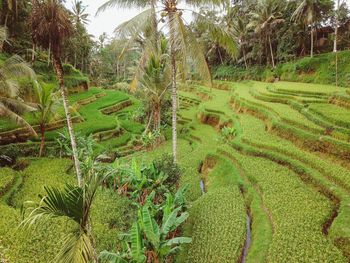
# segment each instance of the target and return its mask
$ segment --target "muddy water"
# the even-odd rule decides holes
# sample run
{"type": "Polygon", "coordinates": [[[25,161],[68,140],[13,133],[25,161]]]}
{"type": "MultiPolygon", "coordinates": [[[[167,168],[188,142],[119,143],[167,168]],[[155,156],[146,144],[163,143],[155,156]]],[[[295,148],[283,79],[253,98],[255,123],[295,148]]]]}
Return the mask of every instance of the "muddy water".
{"type": "Polygon", "coordinates": [[[251,218],[249,214],[250,213],[247,213],[246,224],[247,231],[246,234],[246,238],[243,250],[242,256],[241,263],[245,263],[246,262],[246,258],[248,254],[249,249],[251,244],[251,218]]]}
{"type": "Polygon", "coordinates": [[[204,193],[205,195],[205,184],[203,180],[200,180],[200,187],[203,195],[204,193]]]}

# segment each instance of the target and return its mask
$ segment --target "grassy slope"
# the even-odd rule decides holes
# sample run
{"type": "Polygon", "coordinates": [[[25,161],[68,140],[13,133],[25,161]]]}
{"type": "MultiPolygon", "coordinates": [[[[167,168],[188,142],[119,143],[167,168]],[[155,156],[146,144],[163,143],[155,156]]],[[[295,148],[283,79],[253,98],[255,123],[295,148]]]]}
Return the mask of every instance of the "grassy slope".
{"type": "MultiPolygon", "coordinates": [[[[235,68],[231,66],[219,66],[214,72],[214,77],[218,79],[228,79],[237,81],[240,80],[254,80],[271,82],[277,77],[281,80],[288,81],[309,83],[328,84],[335,85],[336,76],[335,71],[335,53],[324,53],[326,54],[317,55],[312,58],[306,57],[287,63],[277,65],[276,69],[252,67],[247,70],[240,68],[235,68]]],[[[338,69],[339,73],[338,80],[338,85],[345,87],[350,87],[350,51],[338,52],[338,69]]]]}
{"type": "MultiPolygon", "coordinates": [[[[347,221],[350,214],[348,206],[350,189],[349,170],[341,165],[341,160],[324,154],[311,152],[297,147],[295,143],[277,136],[273,130],[265,129],[270,124],[245,113],[233,111],[230,105],[231,95],[239,96],[268,110],[293,127],[298,127],[318,136],[324,131],[324,127],[303,115],[289,104],[266,101],[250,92],[251,88],[270,99],[274,96],[293,96],[289,100],[298,101],[309,100],[311,95],[317,97],[319,93],[331,94],[336,89],[330,86],[311,85],[282,82],[271,85],[276,90],[266,89],[266,83],[250,83],[230,84],[235,90],[211,90],[198,86],[180,93],[181,97],[179,117],[180,123],[179,162],[185,171],[180,184],[190,183],[188,198],[192,203],[189,219],[184,229],[184,234],[193,238],[193,242],[177,258],[177,262],[228,262],[237,261],[240,257],[246,233],[246,209],[252,217],[252,242],[247,255],[247,262],[347,262],[342,253],[346,254],[349,250],[350,232],[347,221]],[[200,121],[197,113],[217,115],[220,123],[230,122],[236,129],[236,136],[232,142],[224,141],[219,135],[216,129],[200,121]],[[200,173],[198,167],[209,158],[216,159],[216,165],[204,173],[200,173]],[[335,210],[337,214],[325,233],[321,231],[335,210]],[[205,181],[207,193],[202,195],[199,185],[202,177],[205,181]],[[208,94],[210,99],[202,97],[204,93],[208,94]],[[287,94],[284,90],[288,90],[295,94],[287,94]],[[274,92],[282,89],[281,95],[274,92]],[[340,202],[335,202],[330,196],[336,199],[340,202]]],[[[125,200],[121,200],[112,193],[100,195],[102,213],[96,213],[98,221],[95,225],[98,232],[97,240],[102,248],[112,248],[117,241],[112,238],[121,229],[114,229],[111,236],[107,227],[112,220],[118,220],[117,225],[123,228],[121,216],[128,207],[125,200]],[[107,207],[104,203],[109,201],[112,205],[107,207]],[[120,216],[114,216],[119,210],[120,216]]],[[[140,159],[151,160],[165,153],[171,152],[171,142],[167,141],[158,148],[147,153],[139,152],[133,155],[140,159]]],[[[6,207],[10,218],[17,219],[17,210],[6,207]]],[[[324,112],[335,107],[323,102],[324,112]]],[[[25,199],[19,195],[14,200],[18,203],[25,199]]],[[[346,110],[337,106],[339,111],[346,112],[346,110]]],[[[25,186],[21,191],[25,194],[25,186]]]]}
{"type": "MultiPolygon", "coordinates": [[[[188,101],[182,99],[180,115],[181,127],[187,127],[191,134],[181,135],[192,143],[193,150],[189,151],[185,146],[185,141],[181,141],[179,149],[180,163],[186,168],[191,161],[192,167],[209,154],[217,152],[219,159],[223,158],[232,162],[232,167],[225,170],[225,166],[231,166],[223,160],[211,173],[217,182],[226,177],[226,180],[237,180],[231,189],[232,193],[239,182],[245,190],[244,200],[249,208],[253,218],[252,231],[253,240],[247,258],[248,262],[257,262],[272,261],[281,262],[285,260],[292,262],[329,261],[344,262],[345,260],[341,251],[345,249],[335,241],[337,236],[348,237],[348,231],[344,220],[348,213],[345,206],[350,194],[341,186],[347,184],[349,171],[336,164],[330,165],[331,160],[300,149],[291,142],[266,132],[264,125],[262,131],[252,124],[250,115],[236,115],[228,105],[232,91],[213,90],[210,101],[203,101],[201,105],[188,105],[188,101]],[[276,138],[280,140],[274,144],[279,146],[280,151],[287,148],[293,154],[274,156],[278,159],[269,159],[253,157],[247,152],[241,153],[221,141],[213,128],[198,121],[196,114],[204,110],[206,112],[216,111],[222,121],[232,119],[237,130],[244,129],[242,134],[246,143],[251,138],[261,143],[267,138],[276,138]],[[340,204],[339,213],[329,230],[329,235],[322,234],[322,227],[334,209],[334,203],[310,184],[301,180],[295,166],[301,165],[299,158],[308,158],[309,162],[303,164],[313,169],[305,170],[313,181],[319,182],[326,189],[332,189],[333,193],[342,200],[340,204]],[[287,158],[283,156],[289,156],[292,167],[278,165],[280,158],[287,158]],[[335,192],[332,186],[335,182],[339,186],[335,192]],[[265,137],[256,132],[264,132],[265,137]]],[[[221,222],[219,218],[225,218],[225,213],[217,208],[209,205],[216,200],[211,194],[209,183],[208,193],[201,197],[197,194],[197,199],[193,203],[190,218],[185,229],[185,234],[192,235],[193,243],[178,257],[178,262],[216,262],[220,254],[220,262],[231,262],[224,252],[216,253],[211,248],[226,250],[232,243],[225,243],[222,239],[222,247],[218,248],[210,242],[218,237],[231,236],[227,231],[225,235],[219,234],[226,224],[221,222]],[[207,221],[216,212],[217,233],[212,236],[210,230],[213,225],[207,221]],[[196,207],[202,203],[201,209],[196,207]]],[[[273,109],[295,126],[308,128],[316,133],[323,131],[322,127],[301,115],[289,106],[270,102],[266,103],[255,99],[246,92],[247,88],[243,85],[241,90],[247,98],[273,109]]],[[[192,168],[184,173],[183,180],[191,183],[193,189],[198,189],[200,174],[192,168]]],[[[295,85],[296,90],[301,89],[314,92],[322,86],[313,87],[306,85],[295,85]]],[[[181,93],[181,95],[192,100],[198,89],[181,93]]],[[[235,225],[231,233],[236,233],[235,238],[242,226],[242,222],[235,225]]],[[[230,238],[237,248],[245,238],[237,239],[230,238]]],[[[170,143],[161,147],[162,151],[171,150],[170,143]]],[[[293,90],[293,85],[281,83],[280,86],[293,90]]],[[[158,149],[148,155],[150,159],[158,154],[158,149]]],[[[255,88],[265,87],[264,84],[252,83],[255,88]]],[[[229,203],[243,203],[234,197],[229,203]]],[[[230,256],[237,255],[231,247],[230,256]]],[[[221,200],[220,206],[226,206],[226,201],[221,200]]],[[[336,90],[332,87],[328,87],[330,93],[336,90]]],[[[236,92],[240,84],[235,84],[236,92]]],[[[190,195],[192,201],[196,196],[190,195]]],[[[235,140],[241,138],[240,134],[235,140]]]]}
{"type": "MultiPolygon", "coordinates": [[[[23,184],[16,190],[12,200],[13,206],[7,205],[5,198],[0,199],[0,258],[10,262],[26,263],[31,262],[47,262],[53,259],[60,247],[61,240],[64,235],[72,225],[63,219],[55,219],[45,224],[41,224],[27,233],[22,231],[17,228],[21,220],[20,208],[24,202],[30,200],[35,201],[39,201],[38,194],[44,194],[43,185],[61,187],[66,183],[72,183],[76,180],[73,176],[66,173],[71,164],[70,160],[60,159],[44,159],[32,159],[29,167],[22,172],[17,174],[23,177],[23,184]]],[[[115,252],[119,245],[118,235],[123,232],[128,226],[132,212],[129,207],[130,204],[128,200],[120,197],[113,192],[106,190],[98,192],[93,210],[93,227],[95,232],[99,250],[107,249],[115,252]]],[[[0,175],[12,173],[8,169],[0,169],[0,175]]]]}

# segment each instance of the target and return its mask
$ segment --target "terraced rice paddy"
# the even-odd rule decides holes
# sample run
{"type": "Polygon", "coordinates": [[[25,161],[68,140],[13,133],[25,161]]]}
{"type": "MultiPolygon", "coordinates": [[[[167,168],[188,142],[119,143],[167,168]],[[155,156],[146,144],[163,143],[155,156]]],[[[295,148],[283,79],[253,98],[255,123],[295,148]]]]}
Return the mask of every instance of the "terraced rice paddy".
{"type": "MultiPolygon", "coordinates": [[[[282,82],[274,83],[246,82],[238,83],[220,82],[212,89],[199,85],[184,86],[180,92],[178,120],[179,125],[178,158],[183,171],[181,185],[189,184],[190,188],[187,197],[191,204],[190,215],[183,230],[185,236],[191,236],[193,240],[176,258],[177,262],[350,262],[350,180],[349,109],[346,104],[339,103],[339,98],[348,96],[347,91],[330,86],[282,82]],[[226,138],[220,133],[224,126],[232,127],[234,134],[226,138]]],[[[72,98],[73,102],[85,101],[78,111],[85,121],[75,124],[76,129],[93,134],[101,146],[111,148],[124,153],[122,159],[128,160],[134,157],[140,160],[148,161],[171,151],[171,141],[167,141],[152,151],[135,151],[132,142],[142,130],[142,126],[128,118],[139,102],[119,92],[101,90],[92,95],[103,93],[101,97],[89,102],[91,96],[75,95],[81,98],[72,98]],[[129,100],[133,103],[120,110],[117,105],[129,100]],[[107,132],[121,128],[124,132],[115,136],[107,132]],[[117,110],[106,115],[100,110],[107,110],[117,110]]],[[[49,180],[46,174],[34,175],[32,169],[46,169],[42,161],[34,159],[30,167],[21,172],[2,169],[0,180],[1,209],[7,213],[5,217],[0,216],[0,243],[9,242],[9,247],[25,254],[16,262],[29,262],[28,258],[39,245],[34,243],[26,249],[21,238],[5,240],[5,234],[18,220],[18,206],[30,197],[31,192],[41,192],[41,185],[49,180]],[[15,195],[8,194],[14,187],[20,187],[15,195]],[[12,219],[5,223],[5,218],[12,219]]],[[[128,204],[112,193],[100,193],[99,202],[109,206],[100,205],[103,211],[95,210],[98,248],[108,249],[117,243],[116,234],[123,228],[122,211],[128,208],[128,204]],[[112,220],[115,226],[111,231],[106,227],[112,220]],[[119,216],[115,223],[112,219],[113,213],[119,216]]],[[[64,169],[51,171],[58,183],[71,179],[64,169]]],[[[5,248],[0,253],[13,257],[15,253],[5,248]]],[[[49,244],[50,254],[55,252],[54,246],[49,244]]],[[[68,165],[65,160],[61,160],[62,168],[68,165]]],[[[58,223],[56,233],[62,226],[58,223]]],[[[47,137],[53,136],[53,130],[47,137]]]]}

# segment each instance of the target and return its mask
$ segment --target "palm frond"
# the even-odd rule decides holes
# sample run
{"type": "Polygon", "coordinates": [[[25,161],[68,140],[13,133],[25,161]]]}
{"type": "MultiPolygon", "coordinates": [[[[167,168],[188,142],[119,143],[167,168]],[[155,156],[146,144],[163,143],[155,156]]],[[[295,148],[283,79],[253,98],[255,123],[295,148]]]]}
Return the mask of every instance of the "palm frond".
{"type": "MultiPolygon", "coordinates": [[[[30,131],[32,135],[37,136],[37,134],[31,125],[24,119],[19,115],[13,111],[10,110],[7,105],[2,102],[0,98],[0,117],[5,117],[13,121],[23,127],[25,127],[30,131]]],[[[7,97],[6,100],[8,100],[7,97]]],[[[23,106],[22,104],[21,106],[23,106]]]]}
{"type": "Polygon", "coordinates": [[[54,262],[61,263],[86,263],[94,257],[94,248],[92,242],[91,244],[91,239],[88,234],[83,231],[79,228],[70,233],[64,238],[63,243],[64,245],[56,256],[54,262]]]}
{"type": "Polygon", "coordinates": [[[178,49],[180,49],[183,55],[183,59],[190,58],[192,63],[193,63],[196,70],[200,76],[206,83],[207,85],[212,86],[212,79],[210,71],[204,55],[205,53],[203,48],[196,38],[193,34],[189,33],[181,17],[177,13],[175,16],[177,26],[178,34],[180,41],[180,45],[178,45],[178,49]]]}
{"type": "Polygon", "coordinates": [[[198,13],[195,13],[195,16],[196,22],[199,27],[207,29],[210,35],[212,40],[216,41],[219,45],[227,51],[230,56],[235,57],[237,53],[237,44],[232,33],[228,32],[229,31],[225,29],[225,27],[198,13]]]}
{"type": "Polygon", "coordinates": [[[110,0],[106,2],[103,5],[99,7],[96,13],[96,15],[100,14],[100,13],[105,11],[108,9],[117,7],[126,8],[135,8],[133,7],[139,8],[143,8],[149,5],[150,1],[144,0],[110,0]]]}
{"type": "Polygon", "coordinates": [[[64,216],[69,218],[80,224],[83,219],[84,215],[83,194],[83,188],[66,185],[66,187],[62,190],[54,187],[50,188],[45,186],[46,195],[41,200],[39,204],[36,204],[32,202],[26,202],[30,206],[26,209],[30,211],[30,212],[27,218],[21,222],[21,227],[29,227],[41,220],[55,217],[59,217],[64,216]]]}

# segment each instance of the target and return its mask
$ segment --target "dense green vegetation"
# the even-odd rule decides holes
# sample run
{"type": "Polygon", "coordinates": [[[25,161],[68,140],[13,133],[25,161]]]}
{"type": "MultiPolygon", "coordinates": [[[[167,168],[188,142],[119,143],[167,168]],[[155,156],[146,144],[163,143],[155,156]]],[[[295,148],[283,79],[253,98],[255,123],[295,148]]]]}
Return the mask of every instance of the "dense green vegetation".
{"type": "Polygon", "coordinates": [[[233,67],[230,65],[220,65],[214,69],[213,76],[218,79],[224,79],[236,81],[245,80],[255,80],[269,82],[273,82],[277,80],[310,83],[327,84],[336,85],[337,82],[339,86],[346,87],[350,87],[350,77],[348,73],[350,70],[349,66],[350,52],[348,51],[342,51],[337,54],[333,53],[328,53],[317,55],[312,58],[306,57],[285,63],[278,64],[276,68],[260,66],[253,66],[247,69],[237,67],[233,67]],[[336,55],[337,57],[337,69],[336,68],[336,55]],[[336,69],[339,73],[336,77],[336,69]]]}
{"type": "Polygon", "coordinates": [[[108,0],[94,11],[104,19],[102,12],[114,8],[142,10],[138,15],[117,26],[113,38],[104,33],[97,38],[89,34],[87,24],[96,20],[84,0],[75,0],[71,3],[58,0],[0,0],[0,262],[120,263],[303,262],[350,262],[350,94],[349,9],[346,0],[292,0],[178,1],[108,0]]]}

